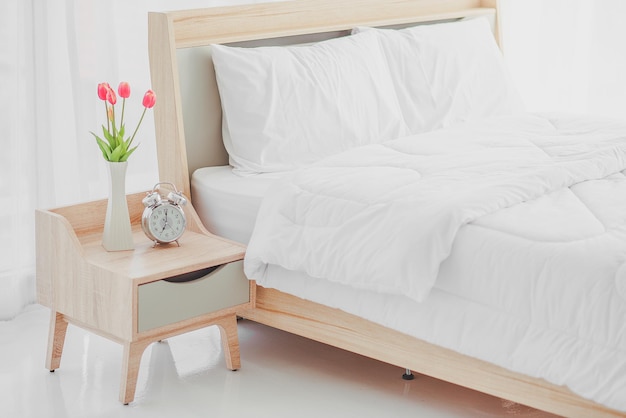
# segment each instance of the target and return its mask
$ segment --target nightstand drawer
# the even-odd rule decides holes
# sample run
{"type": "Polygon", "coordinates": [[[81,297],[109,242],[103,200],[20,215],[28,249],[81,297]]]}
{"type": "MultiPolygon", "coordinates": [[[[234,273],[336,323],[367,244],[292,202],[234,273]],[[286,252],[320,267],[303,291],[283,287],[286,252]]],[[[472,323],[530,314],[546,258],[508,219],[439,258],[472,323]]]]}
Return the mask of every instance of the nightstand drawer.
{"type": "Polygon", "coordinates": [[[143,284],[138,287],[137,313],[138,317],[137,330],[141,332],[156,328],[212,312],[249,302],[249,282],[243,272],[243,260],[221,266],[203,277],[191,281],[171,282],[164,280],[143,284]]]}

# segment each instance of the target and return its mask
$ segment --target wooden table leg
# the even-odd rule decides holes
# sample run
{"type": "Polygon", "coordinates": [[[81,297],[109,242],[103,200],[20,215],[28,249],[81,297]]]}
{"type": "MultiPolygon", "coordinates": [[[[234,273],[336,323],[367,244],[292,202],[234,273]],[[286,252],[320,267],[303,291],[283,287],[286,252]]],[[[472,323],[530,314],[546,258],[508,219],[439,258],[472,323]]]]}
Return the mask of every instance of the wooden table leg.
{"type": "Polygon", "coordinates": [[[51,311],[51,315],[50,319],[49,328],[48,343],[46,359],[46,368],[52,371],[60,367],[60,363],[64,345],[68,322],[64,319],[64,315],[55,311],[51,311]]]}
{"type": "Polygon", "coordinates": [[[237,370],[241,367],[240,354],[236,316],[235,315],[231,315],[216,322],[220,330],[222,345],[224,351],[227,368],[231,370],[237,370]]]}
{"type": "Polygon", "coordinates": [[[125,405],[134,400],[135,393],[139,369],[142,356],[145,349],[152,341],[139,341],[137,342],[125,342],[123,348],[123,353],[122,372],[119,399],[125,405]]]}

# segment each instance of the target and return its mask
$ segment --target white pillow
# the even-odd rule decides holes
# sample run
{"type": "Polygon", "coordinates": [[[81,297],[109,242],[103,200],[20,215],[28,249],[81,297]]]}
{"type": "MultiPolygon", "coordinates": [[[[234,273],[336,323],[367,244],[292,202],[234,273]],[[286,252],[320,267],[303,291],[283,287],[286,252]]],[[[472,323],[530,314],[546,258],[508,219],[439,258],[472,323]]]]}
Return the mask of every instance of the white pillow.
{"type": "Polygon", "coordinates": [[[513,84],[493,35],[490,25],[486,18],[476,18],[457,22],[417,26],[400,30],[361,28],[356,28],[353,33],[365,33],[371,31],[377,33],[385,52],[394,84],[405,120],[412,133],[424,132],[466,121],[500,115],[509,115],[523,110],[522,100],[513,84]]]}
{"type": "Polygon", "coordinates": [[[317,161],[326,156],[361,145],[381,142],[407,135],[408,129],[403,119],[387,65],[376,34],[363,33],[304,46],[242,48],[213,45],[212,52],[223,113],[223,135],[230,162],[239,175],[290,170],[317,161]]]}

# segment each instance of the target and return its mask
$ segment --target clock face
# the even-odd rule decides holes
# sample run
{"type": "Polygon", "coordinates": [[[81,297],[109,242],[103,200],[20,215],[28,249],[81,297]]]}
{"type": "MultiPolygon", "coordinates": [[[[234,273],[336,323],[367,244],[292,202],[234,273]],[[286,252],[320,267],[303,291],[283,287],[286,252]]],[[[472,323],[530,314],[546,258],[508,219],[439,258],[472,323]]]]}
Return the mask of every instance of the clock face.
{"type": "Polygon", "coordinates": [[[158,242],[171,242],[176,240],[182,236],[186,226],[186,221],[181,209],[168,203],[164,203],[155,207],[150,214],[148,221],[148,226],[151,233],[158,242]]]}

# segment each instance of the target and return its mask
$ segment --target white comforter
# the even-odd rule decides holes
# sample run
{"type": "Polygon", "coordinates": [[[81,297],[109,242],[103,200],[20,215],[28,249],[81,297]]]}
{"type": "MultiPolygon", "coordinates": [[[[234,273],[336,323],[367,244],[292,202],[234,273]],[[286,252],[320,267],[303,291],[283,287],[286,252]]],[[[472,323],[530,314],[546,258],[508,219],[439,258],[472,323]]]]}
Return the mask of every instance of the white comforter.
{"type": "MultiPolygon", "coordinates": [[[[609,121],[546,118],[527,116],[501,119],[404,138],[378,145],[365,146],[328,158],[312,167],[299,171],[271,189],[262,204],[246,257],[246,275],[257,280],[263,280],[266,264],[279,265],[290,270],[306,272],[309,276],[380,292],[405,295],[417,301],[423,301],[435,282],[441,262],[447,259],[459,227],[485,215],[584,181],[602,178],[626,168],[626,125],[609,121]]],[[[605,249],[614,252],[614,244],[605,249]]]]}
{"type": "Polygon", "coordinates": [[[261,284],[272,288],[280,266],[293,271],[294,282],[319,278],[320,286],[327,280],[342,283],[344,291],[339,291],[331,304],[394,329],[519,372],[569,386],[577,394],[626,412],[626,177],[619,172],[625,168],[626,124],[599,120],[528,115],[402,139],[380,146],[358,149],[334,157],[278,183],[263,202],[246,257],[246,273],[261,284]],[[349,286],[389,293],[387,299],[362,298],[347,302],[349,286]],[[452,310],[439,310],[447,295],[462,295],[452,310]],[[426,299],[412,308],[404,294],[414,300],[426,299]]]}

